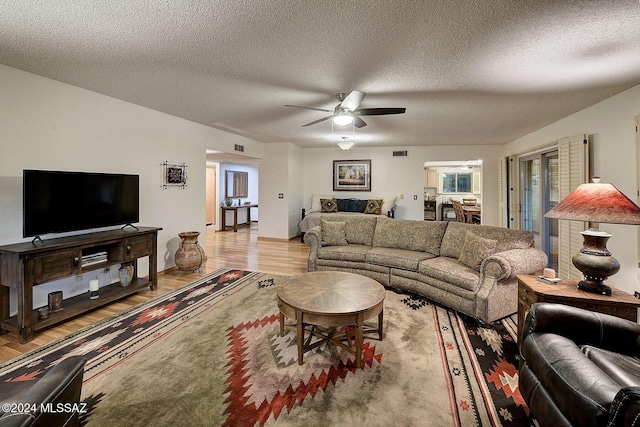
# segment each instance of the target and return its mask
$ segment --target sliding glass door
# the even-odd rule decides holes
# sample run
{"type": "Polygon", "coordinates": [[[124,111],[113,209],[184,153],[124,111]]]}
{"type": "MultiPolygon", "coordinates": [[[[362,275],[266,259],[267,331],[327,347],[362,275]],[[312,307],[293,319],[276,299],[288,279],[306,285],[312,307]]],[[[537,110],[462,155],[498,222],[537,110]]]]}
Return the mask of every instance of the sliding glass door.
{"type": "Polygon", "coordinates": [[[547,219],[543,215],[559,202],[558,171],[558,155],[557,151],[545,153],[532,155],[520,159],[520,200],[519,204],[520,216],[520,229],[532,231],[534,238],[535,246],[545,252],[549,258],[549,266],[558,270],[558,223],[556,219],[547,219]]]}

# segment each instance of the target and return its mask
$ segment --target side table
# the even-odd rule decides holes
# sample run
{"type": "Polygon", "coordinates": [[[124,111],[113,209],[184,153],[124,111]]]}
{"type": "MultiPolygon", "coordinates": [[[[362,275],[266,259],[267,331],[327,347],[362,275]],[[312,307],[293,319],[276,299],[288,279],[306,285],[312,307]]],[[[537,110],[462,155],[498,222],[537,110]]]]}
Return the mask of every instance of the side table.
{"type": "Polygon", "coordinates": [[[251,208],[257,208],[259,204],[245,204],[243,205],[221,206],[221,212],[222,222],[221,231],[225,231],[228,229],[232,229],[236,233],[239,227],[250,227],[251,221],[251,208]],[[247,213],[247,218],[246,222],[242,223],[238,223],[238,210],[246,207],[247,213]],[[226,211],[233,211],[233,225],[226,225],[226,211]]]}
{"type": "Polygon", "coordinates": [[[533,303],[540,302],[549,302],[563,304],[612,315],[637,322],[640,300],[610,285],[613,294],[608,296],[585,292],[577,288],[578,280],[566,279],[555,285],[545,283],[539,280],[537,276],[529,275],[517,275],[518,285],[518,345],[520,345],[526,315],[533,303]]]}

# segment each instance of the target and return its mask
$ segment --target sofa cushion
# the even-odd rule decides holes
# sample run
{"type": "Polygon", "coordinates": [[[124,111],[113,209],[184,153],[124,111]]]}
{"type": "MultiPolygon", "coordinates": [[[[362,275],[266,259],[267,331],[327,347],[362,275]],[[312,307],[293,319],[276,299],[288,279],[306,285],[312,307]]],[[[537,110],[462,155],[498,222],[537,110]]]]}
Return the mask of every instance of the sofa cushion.
{"type": "Polygon", "coordinates": [[[346,239],[345,228],[345,221],[328,221],[321,218],[321,242],[322,246],[334,246],[349,245],[346,239]]]}
{"type": "Polygon", "coordinates": [[[357,245],[349,245],[345,246],[329,246],[323,247],[318,250],[318,259],[360,262],[364,263],[366,260],[366,254],[371,249],[369,246],[357,245]]]}
{"type": "Polygon", "coordinates": [[[499,227],[489,226],[480,226],[472,224],[455,222],[449,222],[444,235],[440,249],[440,255],[457,259],[460,257],[467,231],[472,231],[481,237],[498,241],[494,252],[500,252],[512,249],[524,249],[533,246],[533,234],[525,230],[516,230],[499,227]]]}
{"type": "Polygon", "coordinates": [[[465,265],[478,271],[480,271],[480,265],[484,259],[494,253],[497,244],[497,240],[487,239],[479,236],[471,231],[467,231],[462,249],[461,250],[461,254],[458,260],[465,265]]]}
{"type": "Polygon", "coordinates": [[[321,213],[331,213],[338,212],[338,207],[336,199],[331,198],[333,199],[320,199],[321,203],[321,213]]]}
{"type": "Polygon", "coordinates": [[[440,254],[440,244],[447,227],[447,222],[407,220],[397,220],[379,217],[377,221],[373,242],[373,247],[380,247],[427,252],[437,256],[440,254]]]}
{"type": "Polygon", "coordinates": [[[423,260],[435,257],[435,255],[425,252],[413,251],[401,249],[374,247],[366,254],[366,260],[368,263],[418,271],[418,264],[423,260]]]}
{"type": "Polygon", "coordinates": [[[473,292],[477,290],[480,283],[480,273],[474,269],[462,264],[455,259],[440,256],[432,259],[421,261],[418,266],[418,271],[422,274],[451,284],[473,292]]]}
{"type": "Polygon", "coordinates": [[[383,199],[371,199],[367,201],[367,203],[366,208],[364,212],[366,214],[371,214],[380,215],[383,203],[383,199]]]}
{"type": "Polygon", "coordinates": [[[354,216],[345,218],[345,222],[346,224],[345,229],[347,242],[350,244],[357,244],[371,246],[373,245],[374,235],[378,217],[372,217],[354,216]]]}
{"type": "Polygon", "coordinates": [[[599,348],[590,345],[586,345],[581,347],[582,352],[611,378],[623,387],[629,387],[640,386],[640,358],[599,348]]]}

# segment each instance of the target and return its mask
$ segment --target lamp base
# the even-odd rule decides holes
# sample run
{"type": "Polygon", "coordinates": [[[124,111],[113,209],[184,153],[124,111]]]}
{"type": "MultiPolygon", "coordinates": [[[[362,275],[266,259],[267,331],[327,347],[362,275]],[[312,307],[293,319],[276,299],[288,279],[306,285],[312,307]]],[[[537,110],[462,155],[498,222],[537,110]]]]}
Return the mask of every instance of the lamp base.
{"type": "Polygon", "coordinates": [[[584,243],[582,248],[578,253],[573,256],[572,261],[574,265],[583,275],[584,279],[578,283],[578,288],[586,292],[594,293],[602,295],[611,295],[611,288],[604,284],[604,280],[618,272],[620,268],[618,261],[613,257],[606,247],[606,244],[611,235],[599,229],[592,228],[581,233],[584,238],[584,243]]]}
{"type": "Polygon", "coordinates": [[[611,288],[604,284],[602,280],[586,278],[579,282],[577,286],[579,290],[580,289],[586,292],[609,296],[612,293],[611,288]]]}

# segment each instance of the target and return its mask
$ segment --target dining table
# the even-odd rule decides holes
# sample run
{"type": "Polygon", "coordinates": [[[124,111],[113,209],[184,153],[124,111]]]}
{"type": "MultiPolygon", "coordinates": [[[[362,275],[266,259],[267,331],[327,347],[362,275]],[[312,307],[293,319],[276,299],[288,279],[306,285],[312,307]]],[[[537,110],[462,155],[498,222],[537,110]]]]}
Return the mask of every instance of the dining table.
{"type": "Polygon", "coordinates": [[[480,216],[481,214],[481,207],[479,206],[473,205],[462,205],[465,215],[467,224],[468,223],[472,223],[473,219],[473,216],[476,215],[480,216]]]}

